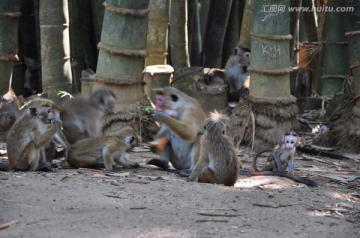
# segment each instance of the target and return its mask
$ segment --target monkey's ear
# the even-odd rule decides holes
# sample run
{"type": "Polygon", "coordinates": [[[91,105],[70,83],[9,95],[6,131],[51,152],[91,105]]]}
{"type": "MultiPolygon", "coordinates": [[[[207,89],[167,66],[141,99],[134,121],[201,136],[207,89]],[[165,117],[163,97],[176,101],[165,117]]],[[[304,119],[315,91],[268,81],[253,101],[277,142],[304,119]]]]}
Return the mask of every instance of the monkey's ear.
{"type": "Polygon", "coordinates": [[[29,108],[29,112],[31,116],[36,116],[37,114],[37,109],[35,108],[29,108]]]}
{"type": "Polygon", "coordinates": [[[178,96],[174,94],[169,95],[171,96],[171,98],[174,102],[178,101],[178,96]]]}

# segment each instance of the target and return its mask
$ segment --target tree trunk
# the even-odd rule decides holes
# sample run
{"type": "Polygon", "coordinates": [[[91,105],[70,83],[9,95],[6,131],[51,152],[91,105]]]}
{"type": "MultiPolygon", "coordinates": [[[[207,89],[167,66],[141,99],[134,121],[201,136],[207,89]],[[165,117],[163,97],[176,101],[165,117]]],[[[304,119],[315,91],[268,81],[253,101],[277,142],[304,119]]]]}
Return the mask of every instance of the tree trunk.
{"type": "Polygon", "coordinates": [[[57,94],[59,90],[70,92],[72,91],[71,87],[72,77],[71,73],[70,56],[69,31],[68,0],[40,0],[40,24],[41,46],[42,85],[43,92],[48,94],[49,99],[56,101],[60,101],[60,97],[57,94]]]}
{"type": "Polygon", "coordinates": [[[17,55],[18,31],[19,18],[21,14],[20,9],[20,0],[2,0],[0,3],[0,29],[1,33],[0,42],[0,76],[1,74],[0,83],[0,95],[5,94],[9,89],[10,82],[14,63],[17,59],[17,55]]]}
{"type": "Polygon", "coordinates": [[[189,28],[189,36],[190,42],[189,46],[190,50],[190,58],[191,66],[200,66],[201,64],[202,39],[201,36],[201,28],[200,19],[199,6],[198,0],[190,0],[189,3],[189,7],[190,20],[189,20],[191,28],[189,28]]]}
{"type": "Polygon", "coordinates": [[[296,117],[298,110],[295,97],[291,96],[290,91],[290,76],[289,74],[292,69],[290,66],[290,55],[289,42],[292,37],[290,34],[290,14],[288,8],[290,4],[290,0],[270,0],[266,1],[254,1],[253,10],[253,20],[251,50],[251,64],[249,69],[251,81],[250,86],[250,95],[241,100],[234,110],[231,119],[231,123],[230,130],[238,145],[243,141],[247,144],[251,143],[254,134],[256,146],[267,146],[281,143],[282,135],[287,132],[298,129],[299,125],[296,117]],[[250,128],[255,127],[255,131],[250,128]],[[252,117],[254,121],[250,120],[252,117]]]}
{"type": "Polygon", "coordinates": [[[174,0],[170,0],[170,31],[169,35],[170,49],[171,64],[175,70],[190,66],[189,54],[188,45],[188,35],[187,22],[188,18],[187,13],[187,0],[182,1],[174,0]]]}
{"type": "Polygon", "coordinates": [[[232,0],[213,0],[210,6],[210,10],[207,27],[205,35],[204,44],[204,67],[215,68],[221,68],[222,60],[222,52],[226,29],[229,17],[232,4],[232,0]]]}
{"type": "Polygon", "coordinates": [[[147,18],[149,11],[149,0],[140,0],[136,1],[128,0],[108,0],[104,2],[105,10],[101,37],[101,41],[98,45],[99,51],[99,56],[96,74],[94,78],[94,89],[105,86],[111,88],[114,92],[116,96],[115,113],[107,115],[103,127],[104,133],[114,131],[130,124],[147,139],[153,135],[155,130],[145,124],[150,120],[144,116],[145,112],[144,108],[151,105],[144,95],[142,72],[144,68],[146,53],[146,45],[148,26],[147,18]]]}
{"type": "Polygon", "coordinates": [[[253,22],[253,0],[246,0],[245,7],[243,15],[243,19],[241,24],[241,28],[239,40],[239,46],[242,48],[250,50],[251,48],[251,38],[250,33],[252,28],[253,22]]]}
{"type": "MultiPolygon", "coordinates": [[[[344,12],[334,12],[330,11],[326,13],[323,38],[322,40],[324,57],[323,68],[323,72],[320,83],[320,95],[332,95],[342,91],[344,81],[348,73],[349,65],[349,59],[348,44],[347,40],[345,36],[344,19],[344,12]]],[[[328,0],[328,8],[332,7],[334,9],[337,7],[342,7],[344,3],[333,0],[328,0]]]]}
{"type": "Polygon", "coordinates": [[[167,55],[168,47],[168,36],[169,14],[169,1],[165,0],[150,0],[150,8],[148,28],[147,43],[147,49],[148,55],[145,62],[145,66],[153,65],[166,64],[167,55]]]}

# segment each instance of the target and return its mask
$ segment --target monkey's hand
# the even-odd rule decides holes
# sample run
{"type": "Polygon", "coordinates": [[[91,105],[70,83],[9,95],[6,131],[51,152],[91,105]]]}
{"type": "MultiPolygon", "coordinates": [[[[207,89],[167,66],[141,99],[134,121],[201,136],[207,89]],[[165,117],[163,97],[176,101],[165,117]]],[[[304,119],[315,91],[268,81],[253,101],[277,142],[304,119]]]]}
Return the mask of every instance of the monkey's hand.
{"type": "Polygon", "coordinates": [[[153,116],[156,121],[162,122],[166,122],[169,118],[170,116],[163,112],[157,111],[159,112],[154,113],[153,116]]]}

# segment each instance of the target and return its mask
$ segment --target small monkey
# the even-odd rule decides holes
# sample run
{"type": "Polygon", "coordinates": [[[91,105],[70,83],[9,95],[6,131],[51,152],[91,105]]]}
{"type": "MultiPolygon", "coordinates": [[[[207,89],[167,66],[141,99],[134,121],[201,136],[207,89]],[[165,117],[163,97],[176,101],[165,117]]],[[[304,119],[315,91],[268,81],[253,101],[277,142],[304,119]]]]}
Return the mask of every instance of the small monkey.
{"type": "Polygon", "coordinates": [[[198,101],[175,88],[171,87],[166,87],[157,90],[157,95],[163,98],[163,105],[157,108],[153,118],[162,124],[156,138],[167,138],[166,142],[161,151],[159,151],[160,159],[153,159],[147,162],[148,164],[157,166],[164,169],[169,168],[169,161],[173,165],[175,169],[180,170],[180,176],[190,176],[191,169],[195,166],[195,158],[199,148],[199,141],[204,129],[204,124],[206,116],[198,101]],[[171,116],[167,113],[171,112],[171,116]]]}
{"type": "Polygon", "coordinates": [[[58,120],[51,107],[37,107],[39,108],[30,107],[18,118],[9,131],[6,142],[7,146],[8,158],[10,166],[16,170],[27,171],[25,170],[33,171],[40,170],[47,171],[51,171],[50,164],[46,161],[45,148],[52,142],[55,135],[61,126],[61,121],[58,120]]]}
{"type": "MultiPolygon", "coordinates": [[[[298,135],[294,132],[290,132],[283,135],[282,144],[275,147],[272,151],[272,153],[268,156],[267,163],[261,171],[274,171],[285,172],[286,168],[289,167],[289,173],[293,175],[294,163],[294,159],[296,150],[296,146],[299,141],[298,135]]],[[[255,171],[259,171],[256,165],[257,159],[260,154],[266,151],[269,151],[269,149],[266,149],[259,152],[255,157],[253,163],[253,167],[255,171]]]]}
{"type": "Polygon", "coordinates": [[[245,96],[250,93],[249,89],[250,83],[250,76],[248,70],[249,65],[250,67],[250,60],[251,56],[250,52],[244,50],[239,47],[236,47],[233,52],[233,53],[229,58],[225,66],[225,70],[219,69],[211,69],[209,73],[205,77],[204,79],[207,84],[209,83],[209,77],[211,77],[215,74],[219,73],[223,78],[224,82],[228,85],[228,102],[234,102],[232,101],[238,102],[241,96],[245,96]]]}
{"type": "Polygon", "coordinates": [[[303,183],[309,186],[313,187],[318,186],[316,182],[312,180],[307,178],[294,175],[294,160],[296,149],[296,145],[300,143],[298,135],[294,132],[290,132],[283,135],[282,144],[277,146],[273,149],[266,149],[262,150],[255,155],[253,163],[253,167],[256,172],[241,171],[241,173],[245,174],[249,173],[253,175],[273,175],[277,176],[286,177],[293,180],[297,182],[303,183]],[[268,157],[267,162],[262,171],[259,171],[256,164],[259,156],[263,153],[272,151],[268,157]],[[289,167],[289,173],[284,171],[289,167]]]}
{"type": "Polygon", "coordinates": [[[95,90],[94,90],[90,96],[86,97],[82,95],[79,95],[60,104],[59,107],[62,113],[63,119],[63,131],[66,137],[70,144],[72,144],[78,140],[93,137],[97,137],[101,135],[102,131],[102,121],[106,112],[112,113],[115,103],[115,96],[114,92],[110,89],[106,88],[100,88],[95,90]]]}
{"type": "Polygon", "coordinates": [[[239,162],[235,150],[232,139],[226,135],[226,129],[229,118],[215,111],[216,112],[210,114],[210,116],[205,123],[205,130],[204,134],[201,138],[200,152],[197,163],[187,181],[197,181],[201,183],[210,183],[223,184],[227,186],[233,186],[237,180],[239,168],[239,162]]]}
{"type": "Polygon", "coordinates": [[[88,138],[82,139],[75,142],[71,147],[70,157],[69,162],[71,166],[76,167],[99,167],[103,162],[106,169],[110,171],[112,170],[115,163],[123,166],[127,168],[135,168],[139,167],[139,164],[135,162],[129,160],[129,155],[127,152],[129,151],[140,142],[140,138],[133,129],[129,127],[126,127],[116,132],[98,137],[88,138]]]}

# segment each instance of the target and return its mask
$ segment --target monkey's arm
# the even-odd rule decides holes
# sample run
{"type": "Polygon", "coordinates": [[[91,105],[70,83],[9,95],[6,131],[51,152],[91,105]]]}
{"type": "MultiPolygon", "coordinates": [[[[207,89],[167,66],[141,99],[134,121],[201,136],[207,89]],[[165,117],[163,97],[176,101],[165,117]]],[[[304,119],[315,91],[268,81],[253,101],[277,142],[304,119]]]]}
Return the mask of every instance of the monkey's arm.
{"type": "Polygon", "coordinates": [[[59,129],[55,134],[55,141],[56,141],[62,145],[65,150],[64,156],[67,161],[69,158],[70,149],[71,147],[64,134],[62,131],[62,130],[59,129]]]}
{"type": "MultiPolygon", "coordinates": [[[[197,180],[199,177],[203,168],[207,167],[209,163],[206,153],[203,149],[201,149],[200,156],[197,163],[193,169],[190,175],[187,180],[188,181],[192,182],[197,180]]],[[[202,145],[201,147],[203,147],[202,145]]]]}
{"type": "MultiPolygon", "coordinates": [[[[197,139],[198,133],[194,127],[193,124],[194,122],[181,121],[174,118],[162,112],[156,112],[154,115],[155,120],[159,121],[166,124],[169,128],[181,138],[187,141],[193,142],[197,139]]],[[[186,116],[185,114],[184,118],[188,118],[186,116]]]]}
{"type": "Polygon", "coordinates": [[[48,143],[53,139],[53,137],[57,130],[58,129],[56,125],[51,125],[49,129],[41,136],[36,140],[34,142],[35,146],[38,148],[42,147],[48,143]]]}

